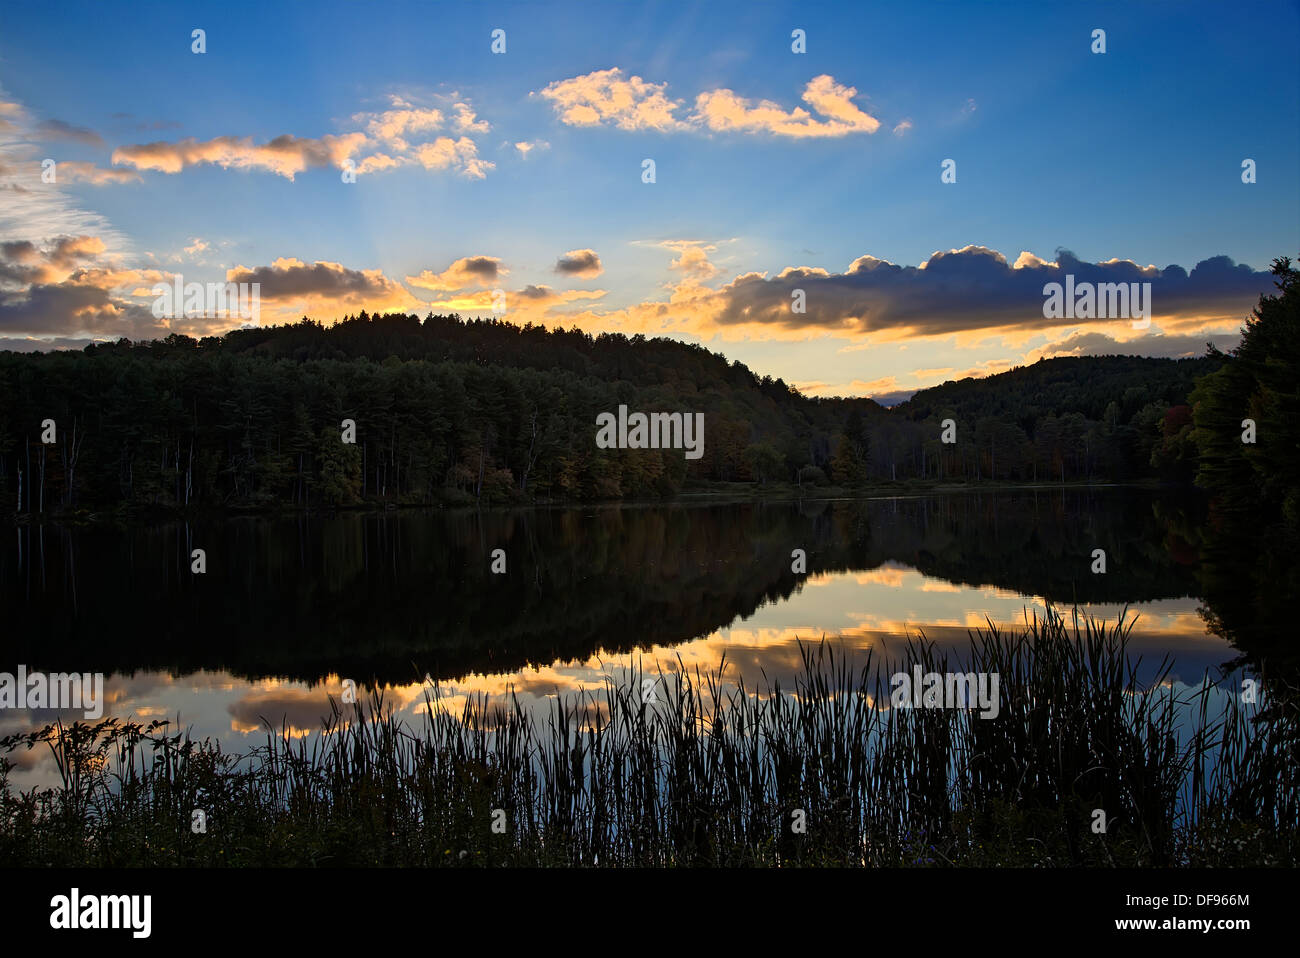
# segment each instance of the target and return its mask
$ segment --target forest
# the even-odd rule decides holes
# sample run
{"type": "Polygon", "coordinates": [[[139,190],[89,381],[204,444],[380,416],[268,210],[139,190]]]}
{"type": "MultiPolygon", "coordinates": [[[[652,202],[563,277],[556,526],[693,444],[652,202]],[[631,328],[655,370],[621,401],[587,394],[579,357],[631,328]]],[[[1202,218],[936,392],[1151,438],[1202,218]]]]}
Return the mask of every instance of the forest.
{"type": "Polygon", "coordinates": [[[223,509],[306,509],[355,505],[491,504],[661,498],[713,485],[847,489],[915,480],[958,482],[1160,481],[1211,484],[1240,507],[1256,494],[1287,501],[1288,516],[1295,516],[1294,457],[1296,411],[1295,270],[1282,258],[1274,263],[1281,295],[1262,297],[1238,350],[1182,360],[1112,356],[1053,358],[986,378],[943,383],[889,410],[868,399],[816,398],[699,346],[666,339],[579,332],[452,316],[356,315],[328,325],[306,318],[288,325],[235,330],[221,337],[89,345],[82,351],[0,354],[0,503],[17,515],[223,509]],[[678,450],[598,449],[596,416],[619,407],[703,413],[706,425],[703,458],[687,461],[678,450]],[[1253,411],[1261,441],[1245,446],[1238,422],[1253,411]],[[940,439],[945,419],[955,423],[955,443],[940,439]],[[355,442],[343,442],[344,419],[355,422],[355,442]]]}

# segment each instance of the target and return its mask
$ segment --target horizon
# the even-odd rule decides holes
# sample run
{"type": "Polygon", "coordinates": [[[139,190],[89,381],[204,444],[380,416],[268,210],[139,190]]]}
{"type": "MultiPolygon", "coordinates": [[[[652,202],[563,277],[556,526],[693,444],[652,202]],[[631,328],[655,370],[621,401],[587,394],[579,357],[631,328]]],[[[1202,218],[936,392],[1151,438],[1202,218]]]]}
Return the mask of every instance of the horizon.
{"type": "MultiPolygon", "coordinates": [[[[846,400],[868,399],[885,409],[892,409],[905,404],[921,393],[953,383],[991,379],[1044,362],[1065,359],[1150,359],[1174,362],[1206,358],[1212,355],[1208,352],[1197,356],[1145,356],[1126,353],[1102,353],[1079,356],[1040,356],[1031,362],[1015,364],[1006,369],[948,379],[910,391],[873,396],[851,395],[811,395],[792,383],[785,383],[805,399],[846,400]]],[[[251,330],[270,331],[289,328],[306,323],[328,330],[344,322],[361,319],[364,311],[358,315],[347,314],[328,322],[305,316],[295,320],[263,326],[246,326],[222,332],[218,338],[225,339],[229,334],[251,330]]],[[[416,320],[422,326],[430,319],[454,320],[462,324],[483,321],[493,321],[523,329],[524,325],[505,318],[489,316],[481,317],[429,313],[423,319],[414,314],[391,313],[368,315],[369,320],[398,317],[416,320]]],[[[132,347],[166,343],[168,336],[155,339],[135,341],[124,339],[99,341],[86,345],[101,346],[114,346],[124,342],[132,347]]],[[[85,348],[61,347],[43,350],[35,343],[29,349],[0,348],[0,352],[34,353],[79,351],[85,348]]],[[[646,337],[647,342],[657,341],[679,343],[685,342],[672,336],[646,337]]],[[[719,349],[709,349],[710,353],[730,363],[732,359],[719,349]]],[[[203,340],[184,334],[168,334],[185,337],[201,347],[203,340]]],[[[594,339],[604,333],[576,330],[594,339]]],[[[765,374],[760,374],[741,363],[761,380],[765,374]]],[[[779,382],[786,382],[782,376],[776,374],[772,379],[779,382]]],[[[615,331],[607,331],[615,335],[623,335],[615,331]]]]}

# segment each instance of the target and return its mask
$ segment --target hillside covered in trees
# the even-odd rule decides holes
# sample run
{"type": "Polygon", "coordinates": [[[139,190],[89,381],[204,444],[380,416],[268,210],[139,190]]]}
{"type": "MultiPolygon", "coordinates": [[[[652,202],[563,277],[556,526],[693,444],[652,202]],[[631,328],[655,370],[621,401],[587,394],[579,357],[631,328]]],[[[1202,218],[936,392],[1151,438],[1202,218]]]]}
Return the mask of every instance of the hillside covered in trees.
{"type": "Polygon", "coordinates": [[[1221,369],[1223,356],[1178,360],[1113,357],[1056,358],[985,379],[944,383],[889,411],[868,399],[816,399],[699,346],[671,340],[557,330],[448,316],[362,315],[327,326],[307,319],[285,326],[245,329],[201,340],[176,335],[159,342],[91,345],[81,352],[0,353],[0,503],[19,514],[115,509],[298,508],[360,504],[496,503],[662,497],[709,482],[854,486],[917,479],[957,481],[1191,479],[1197,464],[1189,397],[1198,379],[1221,369]],[[705,413],[704,456],[688,461],[681,450],[597,449],[595,419],[622,406],[630,410],[705,413]],[[940,442],[944,419],[955,421],[955,443],[940,442]],[[342,422],[355,421],[355,444],[342,442],[342,422]]]}

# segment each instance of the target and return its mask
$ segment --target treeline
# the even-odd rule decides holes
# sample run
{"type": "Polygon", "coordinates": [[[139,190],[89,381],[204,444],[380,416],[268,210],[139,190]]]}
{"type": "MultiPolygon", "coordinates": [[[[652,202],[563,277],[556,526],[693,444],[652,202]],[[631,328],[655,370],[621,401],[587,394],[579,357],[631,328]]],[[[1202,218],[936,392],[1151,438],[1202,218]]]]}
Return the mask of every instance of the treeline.
{"type": "Polygon", "coordinates": [[[662,340],[560,332],[452,317],[362,316],[328,328],[310,321],[197,341],[178,335],[153,343],[96,345],[79,352],[0,355],[0,495],[26,515],[74,508],[339,505],[368,501],[407,505],[459,499],[495,502],[669,496],[690,476],[703,480],[749,480],[749,449],[758,435],[800,464],[816,453],[809,438],[831,434],[836,406],[807,400],[788,387],[698,347],[662,340]],[[594,443],[596,415],[624,404],[630,409],[705,412],[705,457],[688,462],[682,450],[600,450],[594,443]],[[343,442],[343,420],[355,422],[355,443],[343,442]]]}
{"type": "Polygon", "coordinates": [[[986,480],[1073,481],[1083,479],[1129,480],[1150,477],[1189,482],[1195,469],[1196,449],[1191,439],[1192,412],[1187,399],[1198,378],[1218,369],[1222,360],[1216,357],[1176,360],[1111,356],[1051,359],[983,379],[966,379],[923,390],[885,415],[865,415],[856,408],[849,409],[831,461],[831,478],[841,483],[912,478],[986,480]],[[945,419],[952,422],[945,436],[945,419]]]}
{"type": "Polygon", "coordinates": [[[1300,689],[1300,668],[1296,664],[1293,599],[1300,591],[1300,434],[1300,274],[1286,257],[1273,262],[1278,294],[1263,297],[1244,327],[1241,345],[1223,358],[1220,370],[1199,380],[1190,398],[1194,410],[1192,435],[1198,451],[1196,484],[1209,492],[1209,518],[1201,531],[1200,571],[1209,627],[1249,653],[1253,661],[1285,662],[1281,678],[1293,689],[1300,689]]]}
{"type": "MultiPolygon", "coordinates": [[[[310,320],[195,340],[178,334],[157,342],[91,345],[81,352],[0,353],[0,503],[22,515],[121,508],[315,507],[355,504],[490,503],[664,497],[700,482],[850,486],[904,480],[1127,480],[1148,477],[1190,482],[1195,474],[1245,477],[1237,460],[1204,461],[1195,435],[1213,428],[1193,421],[1193,389],[1223,398],[1250,390],[1278,344],[1255,348],[1239,362],[1224,354],[1181,360],[1122,357],[1057,358],[984,379],[944,383],[889,411],[868,399],[816,399],[697,345],[670,340],[568,331],[451,316],[370,316],[364,313],[329,326],[310,320]],[[632,410],[705,413],[704,457],[687,461],[682,450],[603,450],[595,447],[595,417],[623,405],[632,410]],[[355,443],[343,442],[344,420],[355,422],[355,443]]],[[[1289,392],[1271,380],[1259,415],[1294,422],[1294,378],[1289,392]]],[[[1251,468],[1277,470],[1276,452],[1259,446],[1251,468]]]]}

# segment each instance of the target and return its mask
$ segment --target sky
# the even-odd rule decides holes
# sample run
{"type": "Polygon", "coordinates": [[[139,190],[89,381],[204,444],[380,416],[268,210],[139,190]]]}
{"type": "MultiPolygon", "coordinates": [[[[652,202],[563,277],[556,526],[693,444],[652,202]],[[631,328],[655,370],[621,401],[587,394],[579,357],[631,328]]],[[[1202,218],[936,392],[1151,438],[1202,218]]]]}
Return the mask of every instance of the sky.
{"type": "Polygon", "coordinates": [[[157,314],[158,283],[258,282],[261,325],[311,318],[327,323],[357,312],[461,313],[601,332],[671,336],[701,344],[814,395],[869,395],[891,403],[923,387],[1067,354],[1202,355],[1208,342],[1228,350],[1259,295],[1272,290],[1271,259],[1300,256],[1300,7],[1292,3],[1094,3],[417,3],[13,4],[0,23],[0,349],[79,348],[89,341],[217,334],[248,321],[235,315],[157,314]],[[1047,315],[1045,287],[1073,283],[1149,283],[1149,315],[1047,315]]]}

